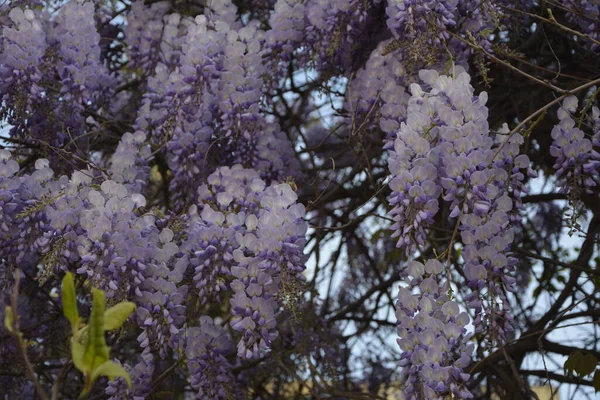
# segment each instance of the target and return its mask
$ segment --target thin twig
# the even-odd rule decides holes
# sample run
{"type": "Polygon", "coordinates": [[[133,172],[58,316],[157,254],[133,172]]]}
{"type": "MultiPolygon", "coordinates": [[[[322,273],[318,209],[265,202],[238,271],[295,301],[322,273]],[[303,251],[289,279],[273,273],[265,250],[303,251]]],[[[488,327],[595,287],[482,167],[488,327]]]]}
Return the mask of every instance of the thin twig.
{"type": "Polygon", "coordinates": [[[540,15],[520,10],[500,4],[497,5],[502,8],[503,8],[512,12],[516,12],[539,20],[557,27],[567,32],[575,35],[589,40],[596,44],[600,45],[600,41],[595,39],[590,36],[561,24],[552,16],[552,19],[546,18],[540,15]]]}
{"type": "Polygon", "coordinates": [[[556,86],[549,82],[545,80],[540,79],[534,76],[529,74],[522,70],[503,60],[502,60],[490,53],[481,46],[468,40],[461,37],[452,32],[445,30],[447,33],[485,55],[494,62],[498,63],[527,78],[539,84],[562,94],[566,94],[570,92],[569,91],[556,86]]]}
{"type": "Polygon", "coordinates": [[[69,358],[67,358],[59,376],[56,380],[52,388],[52,400],[57,400],[59,399],[60,389],[60,385],[64,380],[65,379],[70,368],[70,362],[69,364],[70,356],[69,354],[69,358]]]}
{"type": "Polygon", "coordinates": [[[494,155],[492,159],[495,159],[502,149],[512,136],[520,131],[524,126],[535,118],[542,113],[543,113],[550,109],[554,105],[559,103],[567,97],[576,93],[594,86],[600,84],[600,78],[598,78],[577,87],[569,90],[565,93],[552,101],[548,103],[531,114],[515,127],[510,133],[507,139],[499,146],[494,155]]]}
{"type": "Polygon", "coordinates": [[[22,335],[19,331],[18,297],[20,280],[20,270],[16,270],[14,274],[15,280],[13,294],[11,297],[11,301],[13,318],[11,332],[15,337],[18,344],[17,348],[24,363],[26,368],[26,372],[29,378],[33,383],[36,391],[42,400],[48,400],[48,398],[41,386],[38,380],[33,367],[28,357],[26,348],[23,340],[22,335]]]}

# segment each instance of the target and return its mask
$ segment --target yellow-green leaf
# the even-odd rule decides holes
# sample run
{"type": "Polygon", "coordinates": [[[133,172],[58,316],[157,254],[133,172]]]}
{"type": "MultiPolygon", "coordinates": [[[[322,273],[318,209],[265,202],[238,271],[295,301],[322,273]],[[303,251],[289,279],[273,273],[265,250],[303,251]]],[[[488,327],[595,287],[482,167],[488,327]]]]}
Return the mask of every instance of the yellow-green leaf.
{"type": "Polygon", "coordinates": [[[131,302],[121,302],[110,308],[105,312],[104,317],[104,329],[108,331],[120,328],[123,324],[128,318],[135,309],[136,305],[131,302]]]}
{"type": "Polygon", "coordinates": [[[106,311],[105,291],[92,288],[92,309],[88,324],[79,329],[79,317],[76,307],[76,299],[74,281],[72,275],[68,273],[63,280],[63,293],[64,313],[73,326],[73,337],[71,341],[71,352],[73,363],[77,369],[83,373],[84,386],[79,398],[85,397],[90,391],[93,385],[100,376],[108,376],[111,380],[117,377],[123,377],[131,387],[131,380],[129,375],[119,364],[109,361],[110,348],[106,344],[105,331],[119,328],[124,323],[135,308],[135,304],[128,302],[122,302],[106,311]]]}
{"type": "Polygon", "coordinates": [[[79,399],[83,399],[88,395],[91,390],[92,386],[92,382],[89,374],[84,374],[84,386],[82,391],[80,394],[79,399]]]}
{"type": "Polygon", "coordinates": [[[13,312],[12,307],[8,306],[5,307],[5,312],[4,325],[7,330],[11,333],[14,333],[14,316],[13,312]]]}
{"type": "Polygon", "coordinates": [[[71,324],[73,336],[76,336],[77,330],[79,323],[79,316],[77,308],[75,287],[73,275],[69,272],[67,272],[64,277],[62,281],[62,292],[63,312],[64,316],[68,319],[71,324]]]}
{"type": "Polygon", "coordinates": [[[84,347],[82,344],[72,339],[71,342],[71,355],[73,363],[78,370],[85,374],[87,372],[85,367],[83,363],[84,347]]]}
{"type": "Polygon", "coordinates": [[[91,379],[93,384],[100,376],[107,376],[111,380],[117,377],[123,377],[127,383],[128,387],[131,387],[131,380],[129,375],[127,371],[120,365],[111,361],[107,361],[99,366],[93,371],[91,379]]]}
{"type": "Polygon", "coordinates": [[[104,333],[105,294],[102,290],[94,289],[92,291],[93,298],[91,315],[89,319],[87,335],[84,346],[83,365],[90,371],[94,371],[100,365],[107,361],[109,357],[109,349],[106,343],[104,333]]]}

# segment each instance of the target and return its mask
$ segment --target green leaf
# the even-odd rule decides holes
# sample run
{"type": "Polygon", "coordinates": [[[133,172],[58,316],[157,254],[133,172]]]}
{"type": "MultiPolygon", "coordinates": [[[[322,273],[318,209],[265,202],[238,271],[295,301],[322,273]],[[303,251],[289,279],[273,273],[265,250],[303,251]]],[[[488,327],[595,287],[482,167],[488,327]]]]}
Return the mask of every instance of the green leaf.
{"type": "Polygon", "coordinates": [[[405,254],[399,249],[396,248],[389,252],[388,251],[387,259],[390,263],[394,263],[399,261],[402,257],[405,254]]]}
{"type": "Polygon", "coordinates": [[[375,244],[377,241],[386,236],[389,235],[389,230],[385,228],[382,228],[377,231],[371,236],[370,241],[371,244],[375,244]]]}
{"type": "Polygon", "coordinates": [[[14,334],[14,315],[12,309],[12,307],[8,306],[5,307],[5,312],[4,325],[5,327],[9,332],[14,334]]]}
{"type": "Polygon", "coordinates": [[[580,378],[590,374],[594,372],[598,363],[597,358],[593,354],[589,353],[585,354],[580,351],[574,351],[568,358],[564,365],[565,374],[572,375],[574,370],[580,378]]]}
{"type": "Polygon", "coordinates": [[[63,312],[64,316],[70,321],[73,333],[73,336],[76,336],[80,318],[78,312],[76,300],[76,295],[73,275],[69,272],[67,272],[64,277],[62,281],[62,290],[63,312]]]}
{"type": "Polygon", "coordinates": [[[578,374],[582,377],[590,374],[594,372],[598,363],[597,357],[590,353],[586,353],[582,358],[578,364],[576,370],[578,374]]]}
{"type": "Polygon", "coordinates": [[[595,390],[595,394],[596,393],[599,391],[600,391],[600,370],[596,370],[596,371],[593,378],[593,386],[595,390]]]}
{"type": "Polygon", "coordinates": [[[565,375],[572,375],[574,370],[575,371],[579,368],[577,367],[583,356],[583,355],[580,351],[576,351],[569,355],[569,356],[564,365],[564,369],[565,375]]]}
{"type": "Polygon", "coordinates": [[[102,290],[94,289],[92,291],[93,298],[92,309],[88,325],[88,331],[84,346],[83,364],[87,371],[94,371],[100,365],[107,361],[109,357],[109,349],[106,343],[104,333],[105,294],[102,290]]]}
{"type": "Polygon", "coordinates": [[[136,305],[131,302],[121,302],[110,308],[105,312],[104,317],[104,329],[108,331],[120,328],[123,324],[128,318],[135,309],[136,305]]]}
{"type": "Polygon", "coordinates": [[[127,383],[128,387],[131,387],[131,380],[129,375],[127,371],[120,365],[111,361],[107,361],[93,371],[91,378],[93,382],[101,376],[108,376],[110,381],[117,377],[123,377],[127,383]]]}

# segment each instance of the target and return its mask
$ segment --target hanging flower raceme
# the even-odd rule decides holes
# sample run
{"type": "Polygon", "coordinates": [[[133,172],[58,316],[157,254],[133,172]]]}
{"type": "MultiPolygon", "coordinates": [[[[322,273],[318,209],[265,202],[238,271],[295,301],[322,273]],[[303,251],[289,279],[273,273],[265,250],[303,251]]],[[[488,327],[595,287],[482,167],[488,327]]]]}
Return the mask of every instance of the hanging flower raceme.
{"type": "Polygon", "coordinates": [[[225,357],[232,352],[233,344],[229,336],[224,328],[214,323],[213,319],[209,317],[201,317],[199,327],[189,327],[186,332],[185,353],[188,361],[187,366],[190,376],[190,382],[193,388],[197,390],[197,399],[223,400],[244,395],[238,392],[234,384],[235,379],[232,372],[232,366],[225,357]]]}
{"type": "MultiPolygon", "coordinates": [[[[15,107],[17,115],[23,112],[30,113],[35,102],[41,99],[43,90],[39,85],[42,78],[41,63],[47,47],[46,34],[42,26],[42,22],[32,9],[23,10],[15,7],[11,9],[8,15],[13,24],[4,26],[2,32],[0,59],[0,90],[2,102],[8,107],[15,107]]],[[[14,120],[9,122],[14,124],[14,120]]]]}
{"type": "Polygon", "coordinates": [[[62,101],[72,106],[81,107],[90,102],[97,100],[97,97],[103,94],[110,95],[113,81],[100,59],[100,35],[96,30],[94,18],[95,9],[93,2],[69,2],[61,8],[56,20],[56,27],[52,32],[49,43],[57,48],[58,58],[56,65],[56,70],[61,80],[62,101]]]}
{"type": "Polygon", "coordinates": [[[509,0],[482,1],[478,0],[389,0],[386,9],[387,25],[396,40],[389,48],[395,50],[399,49],[407,63],[412,63],[418,67],[443,64],[450,53],[453,62],[463,65],[467,64],[469,55],[480,57],[481,53],[472,48],[478,46],[489,52],[493,52],[493,42],[490,38],[491,32],[514,23],[515,18],[507,18],[507,8],[529,9],[534,5],[534,1],[528,0],[516,2],[509,0]]]}
{"type": "Polygon", "coordinates": [[[103,114],[102,108],[113,92],[115,81],[101,59],[100,35],[97,31],[94,18],[95,8],[93,2],[67,2],[55,13],[42,13],[33,9],[12,8],[9,13],[10,24],[3,27],[0,56],[0,90],[2,101],[0,112],[11,126],[9,134],[11,138],[40,149],[43,157],[49,160],[53,170],[66,174],[71,163],[79,163],[84,158],[94,135],[90,134],[88,123],[94,119],[84,112],[93,108],[95,116],[103,114]],[[64,159],[69,159],[70,163],[65,163],[64,159]]]}
{"type": "Polygon", "coordinates": [[[208,183],[198,189],[198,207],[194,206],[190,209],[186,240],[181,245],[183,257],[178,263],[189,263],[194,269],[194,293],[199,297],[202,304],[212,300],[223,301],[224,295],[233,292],[230,302],[233,316],[231,323],[233,329],[243,334],[238,343],[238,356],[248,358],[257,356],[271,345],[277,334],[275,319],[282,306],[294,308],[293,300],[301,293],[305,258],[303,251],[307,226],[303,219],[306,209],[296,202],[297,196],[288,184],[274,184],[268,187],[256,171],[237,166],[223,167],[208,177],[208,183]]]}
{"type": "MultiPolygon", "coordinates": [[[[533,176],[527,156],[517,154],[523,137],[515,133],[495,146],[487,123],[486,92],[475,97],[468,73],[457,69],[455,77],[441,76],[436,72],[423,70],[418,74],[424,85],[412,84],[410,88],[412,96],[408,103],[407,118],[400,126],[389,163],[393,178],[390,182],[394,237],[400,237],[396,246],[415,251],[426,242],[429,227],[443,204],[449,208],[449,222],[456,224],[462,240],[463,273],[472,292],[466,299],[469,307],[474,309],[476,317],[473,322],[476,332],[486,332],[491,341],[505,342],[507,333],[513,329],[506,292],[513,291],[515,280],[512,276],[517,260],[509,255],[513,239],[510,222],[516,199],[524,192],[523,183],[526,173],[533,176]]],[[[400,344],[404,352],[402,364],[409,377],[407,388],[408,394],[421,393],[427,398],[433,398],[449,391],[460,398],[468,397],[467,392],[461,392],[461,382],[465,382],[460,367],[466,365],[463,356],[470,355],[464,328],[468,321],[466,315],[451,322],[459,326],[453,336],[465,338],[451,354],[461,354],[460,360],[453,371],[456,387],[435,386],[432,380],[449,376],[436,370],[433,376],[429,367],[440,360],[429,358],[430,345],[415,353],[423,338],[447,341],[445,334],[422,335],[421,320],[433,318],[438,327],[449,322],[443,307],[458,315],[458,306],[450,300],[450,275],[442,279],[443,266],[437,261],[429,260],[425,278],[418,263],[412,263],[404,272],[409,287],[401,289],[398,302],[400,344]],[[420,289],[421,295],[412,294],[415,288],[420,289]]],[[[448,363],[453,358],[441,357],[448,363]]],[[[437,350],[430,350],[438,357],[437,350]]]]}
{"type": "MultiPolygon", "coordinates": [[[[300,65],[309,65],[322,73],[343,73],[347,76],[358,68],[357,61],[372,50],[373,37],[381,34],[379,18],[384,9],[381,0],[336,0],[332,1],[316,0],[301,1],[295,0],[278,0],[270,17],[271,28],[266,35],[266,43],[269,57],[268,66],[276,65],[279,60],[289,61],[293,58],[300,65]]],[[[275,79],[285,78],[285,70],[280,70],[275,79]]]]}
{"type": "Polygon", "coordinates": [[[150,148],[146,141],[147,137],[145,133],[137,130],[134,134],[126,132],[122,137],[115,151],[110,159],[109,166],[109,172],[111,179],[118,183],[125,185],[130,193],[142,193],[148,181],[150,173],[149,163],[152,158],[150,148]]]}
{"type": "Polygon", "coordinates": [[[382,54],[388,41],[380,43],[378,47],[371,53],[364,67],[360,69],[350,83],[346,99],[345,108],[349,115],[347,123],[353,135],[364,135],[368,137],[373,129],[381,129],[386,135],[386,139],[391,142],[395,139],[401,122],[405,121],[407,104],[410,97],[406,90],[408,75],[400,60],[394,57],[387,57],[382,54]],[[370,133],[365,135],[365,131],[370,133]]]}
{"type": "Polygon", "coordinates": [[[274,6],[274,11],[270,17],[269,23],[272,29],[267,32],[266,37],[266,43],[272,52],[286,61],[290,59],[292,53],[304,39],[305,17],[304,19],[305,10],[305,6],[301,0],[277,0],[274,6]]]}
{"type": "Polygon", "coordinates": [[[457,398],[464,399],[473,397],[465,386],[470,376],[462,371],[470,362],[474,344],[467,344],[470,337],[465,326],[471,321],[466,312],[461,312],[457,303],[453,301],[449,293],[449,281],[444,279],[444,268],[440,261],[431,259],[424,264],[416,261],[410,262],[404,272],[404,278],[409,287],[400,287],[396,311],[398,336],[398,343],[403,352],[401,357],[400,366],[404,367],[405,393],[408,399],[436,399],[451,394],[457,398]]]}
{"type": "MultiPolygon", "coordinates": [[[[559,122],[553,129],[551,133],[553,140],[550,150],[551,155],[556,159],[554,166],[557,172],[557,185],[562,193],[568,193],[576,198],[581,192],[592,193],[591,189],[599,184],[600,155],[593,145],[598,145],[598,131],[590,138],[578,127],[573,115],[577,110],[578,100],[575,96],[568,96],[558,111],[559,122]]],[[[591,113],[598,113],[596,108],[591,113]]]]}
{"type": "Polygon", "coordinates": [[[233,22],[219,19],[218,13],[198,16],[192,21],[188,21],[179,67],[171,70],[165,63],[158,63],[154,76],[148,81],[149,90],[139,114],[137,124],[138,129],[148,132],[153,144],[162,149],[174,178],[169,182],[172,207],[180,212],[193,202],[194,191],[218,166],[239,164],[258,170],[265,182],[282,181],[289,176],[297,177],[300,169],[291,143],[276,123],[268,120],[262,105],[262,97],[266,88],[264,80],[267,75],[263,60],[264,32],[255,22],[243,27],[233,22]]]}
{"type": "Polygon", "coordinates": [[[143,359],[133,366],[125,365],[124,368],[129,373],[132,383],[132,387],[129,389],[123,379],[114,380],[109,382],[105,392],[109,396],[109,400],[116,400],[145,399],[151,391],[152,385],[152,379],[154,371],[154,365],[151,361],[151,355],[150,358],[150,362],[146,361],[143,359]]]}
{"type": "Polygon", "coordinates": [[[156,2],[148,6],[144,5],[144,1],[136,1],[131,5],[131,9],[127,16],[128,23],[125,28],[125,40],[128,46],[128,51],[129,63],[133,69],[138,69],[145,74],[150,74],[160,58],[160,53],[161,45],[165,24],[163,20],[169,9],[169,3],[165,1],[156,2]]]}
{"type": "Polygon", "coordinates": [[[583,39],[589,43],[592,50],[597,52],[599,48],[598,41],[600,38],[600,34],[598,30],[599,25],[600,5],[596,1],[584,0],[560,0],[559,3],[564,9],[568,20],[574,25],[576,30],[584,34],[583,39]]]}

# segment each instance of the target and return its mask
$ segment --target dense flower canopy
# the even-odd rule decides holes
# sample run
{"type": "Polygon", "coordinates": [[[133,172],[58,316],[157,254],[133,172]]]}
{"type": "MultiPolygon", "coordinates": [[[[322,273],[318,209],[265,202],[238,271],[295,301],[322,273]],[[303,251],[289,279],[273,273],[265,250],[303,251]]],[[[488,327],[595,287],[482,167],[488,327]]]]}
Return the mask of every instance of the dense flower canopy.
{"type": "Polygon", "coordinates": [[[600,388],[599,352],[595,341],[600,302],[593,294],[598,285],[600,132],[598,48],[600,7],[586,0],[527,1],[491,0],[21,0],[0,3],[0,315],[0,400],[25,399],[93,399],[382,399],[391,391],[402,391],[405,399],[530,399],[538,378],[564,391],[573,389],[582,396],[600,388]],[[567,328],[581,339],[565,345],[556,333],[567,328]],[[109,308],[99,313],[100,297],[109,308]],[[74,276],[73,291],[64,282],[74,276]]]}

